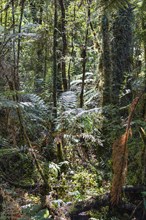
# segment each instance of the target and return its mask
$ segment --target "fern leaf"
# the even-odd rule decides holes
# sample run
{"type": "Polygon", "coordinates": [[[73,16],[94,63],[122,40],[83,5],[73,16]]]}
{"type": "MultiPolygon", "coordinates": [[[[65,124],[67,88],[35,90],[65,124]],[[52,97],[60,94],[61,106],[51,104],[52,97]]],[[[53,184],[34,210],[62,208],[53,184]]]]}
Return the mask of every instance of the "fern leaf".
{"type": "Polygon", "coordinates": [[[129,5],[127,4],[131,2],[127,0],[112,0],[104,1],[106,0],[101,0],[101,4],[105,9],[109,8],[107,9],[112,8],[124,8],[124,7],[129,5]]]}
{"type": "Polygon", "coordinates": [[[60,103],[64,109],[64,110],[68,110],[76,108],[77,104],[77,98],[75,92],[71,91],[66,91],[68,92],[63,92],[60,97],[60,100],[59,98],[60,103]]]}

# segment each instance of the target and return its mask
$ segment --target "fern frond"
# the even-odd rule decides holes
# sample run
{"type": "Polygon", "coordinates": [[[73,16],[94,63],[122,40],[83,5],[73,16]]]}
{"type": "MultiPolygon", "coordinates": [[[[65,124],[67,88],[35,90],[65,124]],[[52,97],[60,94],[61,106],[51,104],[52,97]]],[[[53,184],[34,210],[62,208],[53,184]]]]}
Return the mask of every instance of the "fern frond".
{"type": "Polygon", "coordinates": [[[1,136],[0,137],[0,151],[1,149],[1,148],[6,147],[10,147],[10,145],[7,139],[6,139],[1,136]]]}
{"type": "Polygon", "coordinates": [[[127,7],[130,3],[130,0],[101,0],[101,6],[105,9],[103,10],[110,9],[116,9],[114,8],[118,9],[127,7]]]}
{"type": "Polygon", "coordinates": [[[77,107],[77,97],[75,93],[76,92],[70,91],[66,91],[68,92],[63,92],[60,97],[59,100],[59,101],[61,105],[64,110],[68,110],[73,109],[77,107]]]}
{"type": "Polygon", "coordinates": [[[18,107],[18,103],[12,100],[8,100],[8,99],[4,97],[2,98],[1,96],[0,101],[0,109],[7,108],[16,109],[18,107]]]}

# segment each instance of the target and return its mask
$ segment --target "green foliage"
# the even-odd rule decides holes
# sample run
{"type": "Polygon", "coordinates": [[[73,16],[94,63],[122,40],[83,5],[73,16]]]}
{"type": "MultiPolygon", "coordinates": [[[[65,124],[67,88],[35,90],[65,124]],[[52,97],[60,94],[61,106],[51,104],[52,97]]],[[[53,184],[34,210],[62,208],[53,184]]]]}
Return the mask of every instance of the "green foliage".
{"type": "Polygon", "coordinates": [[[89,189],[90,190],[92,188],[96,188],[97,184],[96,179],[96,174],[90,174],[90,173],[86,171],[81,171],[83,172],[80,172],[74,175],[73,178],[74,191],[79,191],[81,195],[85,195],[89,189]]]}
{"type": "Polygon", "coordinates": [[[50,179],[54,180],[52,179],[56,178],[57,180],[57,176],[58,177],[60,172],[60,168],[59,165],[56,164],[52,162],[48,165],[48,171],[50,179]]]}
{"type": "Polygon", "coordinates": [[[33,217],[30,218],[33,220],[43,220],[48,219],[50,215],[49,216],[49,212],[48,209],[45,209],[40,211],[33,217]]]}
{"type": "Polygon", "coordinates": [[[121,0],[101,0],[100,3],[103,7],[103,8],[108,9],[116,9],[123,8],[127,6],[131,3],[131,0],[126,0],[128,1],[123,0],[125,1],[121,0]]]}
{"type": "Polygon", "coordinates": [[[40,129],[42,130],[47,130],[47,123],[46,119],[47,117],[49,122],[49,117],[50,112],[47,106],[42,98],[35,94],[29,94],[25,96],[27,98],[23,97],[28,101],[20,102],[20,104],[19,104],[22,110],[24,121],[26,123],[26,127],[29,123],[29,125],[27,128],[30,134],[31,134],[30,132],[36,133],[37,136],[40,129]]]}
{"type": "MultiPolygon", "coordinates": [[[[62,57],[62,17],[60,5],[57,0],[57,28],[53,28],[54,2],[46,0],[40,1],[25,1],[24,8],[22,8],[23,1],[10,1],[2,0],[0,4],[0,119],[1,126],[0,131],[0,174],[3,186],[12,187],[4,182],[8,182],[24,186],[28,183],[31,185],[38,184],[35,189],[27,190],[32,192],[25,201],[19,201],[20,204],[33,203],[22,208],[24,216],[20,219],[28,218],[36,220],[50,219],[50,214],[48,209],[41,210],[40,197],[46,193],[38,172],[30,155],[33,152],[40,165],[49,184],[52,195],[51,201],[56,210],[67,202],[72,202],[84,199],[90,196],[101,194],[109,190],[112,173],[111,169],[112,163],[111,158],[113,142],[123,133],[127,124],[127,119],[130,109],[130,100],[145,88],[145,64],[144,49],[146,41],[145,36],[145,9],[146,1],[115,0],[87,1],[78,0],[72,1],[64,1],[65,11],[65,28],[67,40],[67,49],[64,57],[62,57]],[[101,20],[105,12],[109,20],[108,36],[110,44],[108,50],[111,55],[111,66],[114,67],[114,58],[118,59],[117,65],[119,76],[117,80],[120,90],[121,106],[111,104],[103,107],[102,101],[105,77],[111,78],[112,85],[108,84],[110,92],[116,84],[113,75],[109,76],[106,70],[104,77],[103,71],[105,67],[102,58],[104,51],[101,20]],[[84,108],[78,108],[82,83],[82,73],[83,69],[82,49],[87,31],[88,25],[88,33],[86,57],[86,69],[84,87],[84,108]],[[123,42],[128,42],[129,33],[133,35],[132,43],[129,47],[133,52],[134,59],[130,58],[132,72],[121,72],[127,60],[121,60],[127,56],[128,47],[123,46],[123,42]],[[62,61],[66,61],[66,72],[70,81],[70,90],[62,93],[62,61]],[[62,146],[62,161],[57,163],[56,143],[54,139],[61,136],[62,146]],[[57,108],[57,116],[54,120],[53,85],[57,88],[57,108]],[[56,54],[57,84],[53,84],[53,54],[56,54]],[[125,13],[128,6],[134,14],[134,20],[127,14],[120,14],[123,8],[125,13]],[[53,35],[55,30],[57,35],[56,46],[56,51],[53,51],[53,35]],[[32,144],[32,149],[28,149],[26,135],[32,144]],[[119,81],[123,73],[124,79],[119,81]],[[129,32],[131,26],[134,32],[129,32]],[[19,83],[18,89],[14,87],[19,83]],[[127,25],[130,20],[132,25],[127,25]]],[[[141,184],[144,170],[143,155],[144,146],[139,131],[139,126],[146,130],[144,115],[144,109],[145,97],[141,101],[136,111],[135,118],[131,123],[133,135],[128,143],[129,155],[127,184],[141,184]]],[[[92,217],[99,219],[107,219],[108,211],[106,206],[98,213],[92,213],[92,217]]],[[[24,199],[24,193],[19,199],[24,199]]],[[[118,216],[110,219],[118,219],[118,216]]]]}
{"type": "Polygon", "coordinates": [[[22,214],[32,217],[31,216],[37,215],[35,214],[38,213],[41,207],[41,206],[37,204],[38,205],[29,204],[28,205],[22,206],[22,214]]]}
{"type": "MultiPolygon", "coordinates": [[[[112,145],[114,139],[118,137],[122,134],[124,129],[124,125],[122,126],[121,127],[122,119],[120,116],[119,107],[114,105],[108,105],[103,108],[103,113],[104,117],[103,124],[103,135],[106,135],[106,138],[104,140],[106,141],[107,145],[107,147],[112,145]]],[[[124,118],[123,119],[124,121],[124,118]]]]}
{"type": "Polygon", "coordinates": [[[22,214],[24,217],[18,219],[20,220],[24,220],[29,217],[31,218],[29,219],[36,220],[43,220],[48,219],[50,215],[48,209],[41,209],[41,205],[28,204],[28,205],[23,206],[22,209],[22,214]]]}
{"type": "Polygon", "coordinates": [[[143,161],[144,151],[144,146],[143,141],[140,134],[139,130],[140,126],[144,126],[145,130],[146,129],[145,124],[145,122],[141,120],[135,120],[133,121],[132,130],[132,137],[129,142],[128,144],[129,154],[129,162],[128,160],[129,166],[129,170],[127,178],[127,181],[132,185],[138,184],[142,184],[143,180],[143,173],[144,165],[143,161]],[[133,174],[133,170],[135,170],[134,176],[133,174]],[[139,175],[140,174],[142,175],[139,175]]]}
{"type": "Polygon", "coordinates": [[[33,176],[34,170],[33,162],[30,156],[26,154],[23,154],[18,151],[18,149],[1,149],[0,152],[0,172],[2,176],[3,177],[11,182],[15,184],[16,183],[17,185],[17,181],[19,184],[20,182],[25,185],[27,183],[32,183],[33,176]]]}

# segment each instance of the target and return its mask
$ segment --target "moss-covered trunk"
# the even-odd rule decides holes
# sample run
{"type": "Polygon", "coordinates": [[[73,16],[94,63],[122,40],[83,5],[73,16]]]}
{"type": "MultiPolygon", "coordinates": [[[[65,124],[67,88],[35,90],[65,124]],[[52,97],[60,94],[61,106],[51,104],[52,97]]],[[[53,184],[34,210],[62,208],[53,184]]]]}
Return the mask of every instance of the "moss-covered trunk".
{"type": "Polygon", "coordinates": [[[130,6],[126,9],[120,9],[117,14],[112,26],[113,36],[111,43],[111,49],[112,57],[111,55],[112,65],[112,100],[113,104],[118,104],[120,100],[120,97],[123,84],[125,77],[132,69],[132,40],[133,36],[132,29],[132,18],[133,14],[130,6]]]}

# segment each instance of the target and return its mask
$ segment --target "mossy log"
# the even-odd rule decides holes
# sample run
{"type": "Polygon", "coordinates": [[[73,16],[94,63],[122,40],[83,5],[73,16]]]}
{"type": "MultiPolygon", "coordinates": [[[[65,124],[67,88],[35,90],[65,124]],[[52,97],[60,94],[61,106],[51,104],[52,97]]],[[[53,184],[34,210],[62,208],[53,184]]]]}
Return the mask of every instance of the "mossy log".
{"type": "Polygon", "coordinates": [[[74,207],[71,208],[69,215],[71,220],[78,220],[80,219],[80,215],[82,212],[86,212],[92,210],[100,211],[103,207],[109,207],[108,215],[112,217],[113,216],[115,216],[115,213],[121,214],[121,219],[122,219],[124,214],[128,214],[128,216],[132,216],[134,219],[134,216],[137,220],[146,219],[146,214],[143,205],[143,200],[142,193],[145,189],[145,186],[126,186],[128,187],[123,187],[123,192],[126,199],[122,201],[120,201],[118,205],[113,207],[111,206],[110,199],[110,193],[107,193],[103,195],[94,197],[89,199],[85,201],[81,201],[75,204],[74,207]]]}

